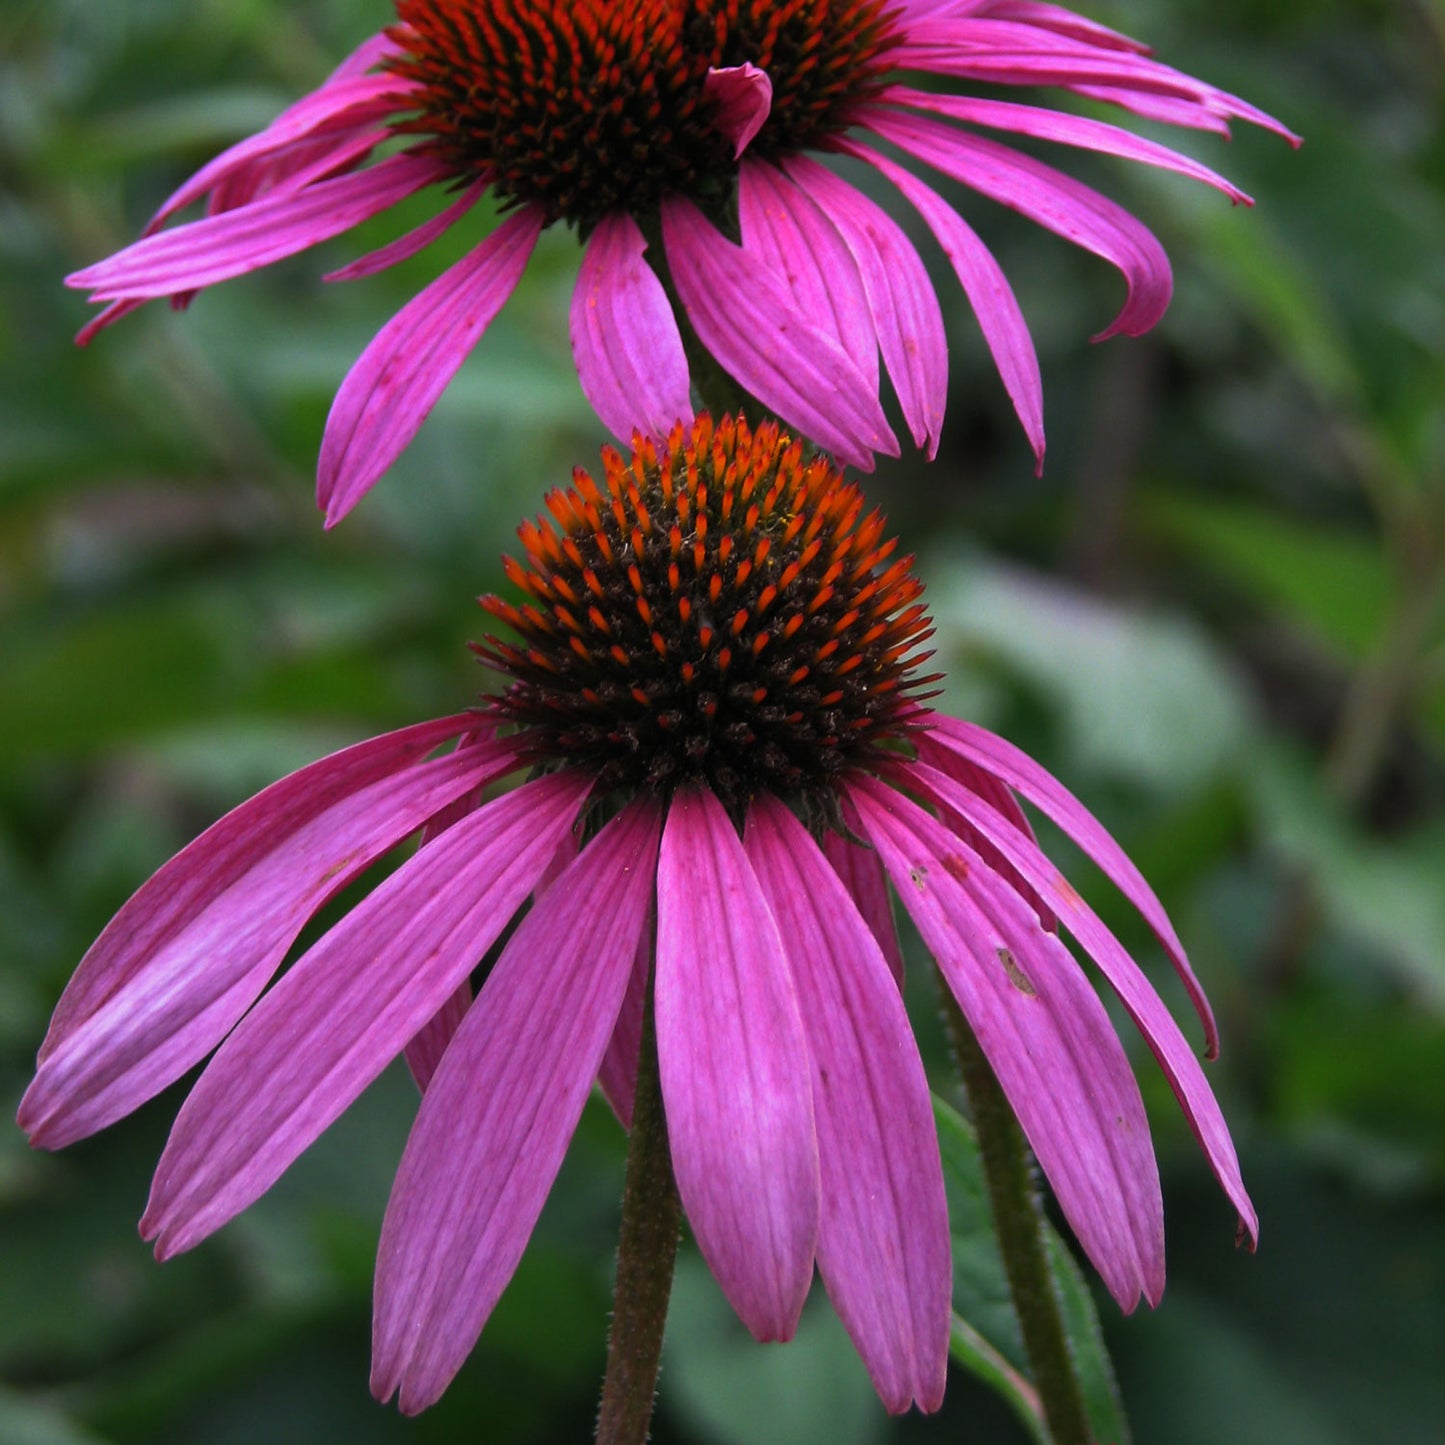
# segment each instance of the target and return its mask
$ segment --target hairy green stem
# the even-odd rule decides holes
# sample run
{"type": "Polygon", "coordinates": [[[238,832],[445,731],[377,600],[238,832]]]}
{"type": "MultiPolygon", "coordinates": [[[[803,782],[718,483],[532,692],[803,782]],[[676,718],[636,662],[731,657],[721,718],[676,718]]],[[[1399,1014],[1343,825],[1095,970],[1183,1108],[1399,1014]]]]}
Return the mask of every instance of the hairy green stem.
{"type": "Polygon", "coordinates": [[[1092,1440],[1082,1388],[1063,1322],[1061,1303],[1048,1261],[1044,1217],[1033,1177],[1031,1156],[1018,1123],[972,1029],[944,981],[940,980],[947,1026],[971,1108],[1001,1254],[1035,1384],[1041,1401],[1049,1434],[1055,1445],[1089,1445],[1092,1440]]]}
{"type": "Polygon", "coordinates": [[[651,985],[645,1007],[622,1211],[612,1325],[596,1434],[597,1445],[641,1445],[648,1438],[680,1228],[680,1207],[672,1167],[659,1078],[651,985]]]}

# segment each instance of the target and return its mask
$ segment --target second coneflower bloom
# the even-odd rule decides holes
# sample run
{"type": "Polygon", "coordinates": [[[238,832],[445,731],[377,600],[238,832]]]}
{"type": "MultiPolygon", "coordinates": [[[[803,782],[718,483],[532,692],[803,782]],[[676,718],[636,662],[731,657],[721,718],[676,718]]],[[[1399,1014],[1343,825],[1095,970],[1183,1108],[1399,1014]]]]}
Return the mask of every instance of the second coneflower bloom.
{"type": "Polygon", "coordinates": [[[585,243],[571,311],[571,341],[582,388],[604,422],[624,440],[637,428],[658,438],[692,409],[690,365],[664,276],[702,347],[761,405],[844,462],[863,467],[899,448],[880,403],[880,353],[914,443],[935,451],[946,405],[947,355],[940,307],[918,252],[896,220],[816,156],[854,158],[888,180],[936,238],[966,291],[1036,457],[1044,455],[1041,378],[1027,327],[1001,267],[960,214],[914,171],[922,162],[1115,264],[1127,282],[1127,302],[1104,334],[1145,332],[1161,317],[1172,291],[1169,261],[1154,234],[1113,201],[1034,157],[991,138],[997,133],[1094,150],[1178,171],[1246,200],[1234,186],[1192,158],[1103,121],[973,93],[979,87],[1048,85],[1174,125],[1226,133],[1231,117],[1287,131],[1247,103],[1157,62],[1137,42],[1048,3],[998,0],[396,0],[398,23],[362,46],[316,91],[202,169],[164,203],[139,243],[68,278],[107,305],[81,339],[156,297],[184,305],[194,292],[332,238],[427,187],[451,187],[455,200],[414,231],[332,274],[334,279],[366,276],[422,250],[490,194],[508,214],[486,238],[404,307],[379,333],[339,389],[321,447],[317,496],[330,524],[345,514],[398,456],[517,284],[542,229],[562,222],[585,243]],[[204,199],[205,218],[162,231],[177,211],[204,199]]]}
{"type": "Polygon", "coordinates": [[[1150,1045],[1251,1243],[1257,1227],[1226,1126],[1194,1051],[1136,963],[1038,848],[1018,797],[1071,835],[1145,916],[1186,985],[1214,1051],[1210,1013],[1160,903],[1112,839],[1059,782],[1000,737],[927,708],[919,649],[930,632],[919,585],[855,487],[776,428],[701,417],[553,493],[508,570],[515,598],[482,600],[508,634],[477,645],[505,682],[474,710],[367,741],[287,777],[218,822],[139,890],[95,944],[62,997],[19,1117],[37,1146],[64,1146],[125,1115],[220,1046],[184,1104],[158,1168],[141,1229],[162,1258],[192,1247],[260,1196],[399,1053],[425,1090],[383,1225],[376,1279],[373,1390],[414,1412],[437,1399],[468,1354],[519,1261],[594,1083],[630,1122],[644,1012],[651,996],[668,1139],[679,1193],[700,1249],[738,1315],[760,1340],[790,1337],[816,1267],[888,1410],[938,1407],[945,1383],[951,1282],[949,1229],[928,1085],[904,1006],[890,890],[911,916],[981,1044],[1080,1243],[1123,1309],[1162,1293],[1165,1252],[1158,1176],[1139,1088],[1104,1006],[1064,941],[1066,932],[1090,956],[1150,1045]],[[272,982],[307,919],[382,854],[419,831],[423,846],[272,982]]]}

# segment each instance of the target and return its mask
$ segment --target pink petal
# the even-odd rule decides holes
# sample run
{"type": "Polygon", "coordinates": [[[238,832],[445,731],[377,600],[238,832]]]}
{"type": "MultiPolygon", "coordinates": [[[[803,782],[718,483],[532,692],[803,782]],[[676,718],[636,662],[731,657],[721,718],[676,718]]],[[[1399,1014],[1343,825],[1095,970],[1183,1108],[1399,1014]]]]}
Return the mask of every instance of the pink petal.
{"type": "Polygon", "coordinates": [[[516,766],[511,744],[493,744],[429,762],[420,761],[439,743],[471,726],[474,718],[459,716],[403,730],[353,747],[290,775],[226,816],[156,873],[118,913],[86,955],[57,1006],[35,1078],[20,1108],[20,1123],[40,1146],[57,1148],[111,1123],[175,1080],[217,1044],[263,989],[306,922],[333,895],[451,799],[516,766]]]}
{"type": "Polygon", "coordinates": [[[811,1063],[798,1005],[779,932],[730,819],[709,790],[679,790],[669,807],[658,871],[655,1005],[661,1082],[678,1189],[702,1254],[740,1318],[760,1341],[792,1338],[811,1279],[819,1222],[819,1169],[811,1096],[811,1063]]]}
{"type": "MultiPolygon", "coordinates": [[[[463,981],[437,1012],[407,1044],[403,1052],[407,1065],[420,1091],[424,1094],[443,1055],[473,1000],[470,979],[463,981]]],[[[575,825],[542,873],[534,889],[534,903],[576,855],[575,825]]],[[[479,797],[469,795],[447,810],[430,824],[423,838],[423,845],[479,806],[479,797]]]]}
{"type": "Polygon", "coordinates": [[[925,447],[931,459],[936,453],[947,396],[947,350],[941,310],[923,263],[902,229],[866,196],[809,157],[795,156],[786,161],[786,171],[838,229],[854,258],[861,275],[876,334],[916,446],[925,447]]]}
{"type": "Polygon", "coordinates": [[[459,1369],[518,1263],[577,1124],[620,1006],[653,892],[661,810],[652,801],[638,801],[610,822],[523,921],[501,956],[425,1096],[395,1179],[381,1238],[376,1275],[372,1390],[383,1401],[400,1388],[400,1408],[410,1415],[433,1404],[459,1369]]]}
{"type": "Polygon", "coordinates": [[[899,453],[874,389],[832,337],[796,310],[782,283],[748,253],[724,239],[689,200],[673,195],[662,202],[663,233],[672,277],[698,337],[735,379],[764,405],[845,463],[871,471],[874,452],[899,453]]]}
{"type": "Polygon", "coordinates": [[[650,913],[639,941],[625,997],[598,1073],[598,1086],[625,1129],[631,1129],[648,982],[652,967],[655,948],[655,917],[650,913]]]}
{"type": "Polygon", "coordinates": [[[160,1161],[141,1228],[163,1259],[190,1248],[260,1196],[378,1074],[456,990],[521,905],[576,815],[590,783],[572,772],[540,777],[469,815],[399,869],[304,954],[244,1019],[213,1059],[182,1108],[160,1161]]]}
{"type": "Polygon", "coordinates": [[[473,1001],[471,984],[469,979],[462,982],[438,1010],[406,1045],[404,1051],[405,1060],[419,1091],[425,1093],[445,1052],[473,1001]]]}
{"type": "Polygon", "coordinates": [[[1080,81],[1123,85],[1152,92],[1200,98],[1209,87],[1140,53],[1113,46],[1103,47],[1053,29],[1009,20],[935,15],[918,20],[892,54],[893,62],[901,68],[914,68],[932,73],[1005,84],[1069,85],[1080,81]]]}
{"type": "Polygon", "coordinates": [[[299,193],[268,196],[246,207],[211,216],[142,239],[120,252],[65,279],[68,286],[93,289],[93,300],[149,299],[216,284],[304,250],[353,227],[447,174],[445,165],[434,159],[403,153],[391,157],[366,170],[316,184],[299,193]]]}
{"type": "Polygon", "coordinates": [[[82,347],[88,346],[100,332],[147,304],[145,300],[136,299],[123,301],[112,302],[93,318],[76,334],[75,344],[82,347]]]}
{"type": "Polygon", "coordinates": [[[991,0],[983,9],[993,18],[1014,20],[1054,31],[1062,35],[1104,47],[1124,50],[1147,55],[1149,47],[1122,33],[1099,24],[1064,8],[1038,0],[991,0]]]}
{"type": "Polygon", "coordinates": [[[1165,910],[1137,868],[1102,825],[1065,786],[1016,746],[977,725],[935,713],[930,720],[930,739],[995,776],[1045,813],[1082,849],[1140,913],[1163,946],[1177,972],[1204,1027],[1207,1058],[1216,1058],[1218,1051],[1218,1032],[1210,1005],[1165,910]]]}
{"type": "Polygon", "coordinates": [[[438,239],[472,209],[487,189],[488,179],[482,179],[469,186],[451,206],[396,240],[322,277],[327,282],[349,281],[371,275],[408,259],[438,239]]]}
{"type": "Polygon", "coordinates": [[[1131,1311],[1140,1294],[1157,1304],[1164,1284],[1163,1221],[1157,1171],[1138,1087],[1103,1006],[1058,938],[1042,930],[1031,909],[959,839],[902,794],[867,776],[856,776],[848,788],[885,866],[979,1040],[1070,1225],[1120,1307],[1131,1311]]]}
{"type": "Polygon", "coordinates": [[[571,304],[570,331],[574,358],[582,390],[609,431],[628,444],[635,430],[662,440],[677,422],[689,420],[693,414],[688,367],[678,326],[664,288],[644,258],[647,244],[636,222],[623,211],[602,217],[586,246],[571,304]]]}
{"type": "Polygon", "coordinates": [[[536,205],[516,211],[468,255],[427,286],[382,328],[346,377],[332,405],[321,448],[318,470],[318,505],[325,511],[327,528],[339,522],[382,475],[411,440],[462,363],[519,282],[542,228],[543,211],[536,205]]]}
{"type": "Polygon", "coordinates": [[[734,159],[740,159],[767,119],[771,108],[773,89],[771,79],[765,71],[750,63],[738,66],[710,69],[704,83],[704,99],[713,106],[712,120],[719,130],[734,146],[734,159]]]}
{"type": "MultiPolygon", "coordinates": [[[[830,866],[844,884],[854,905],[868,926],[899,988],[903,987],[904,965],[896,929],[886,875],[875,849],[852,841],[830,829],[824,834],[822,848],[830,866]]],[[[856,811],[844,799],[844,821],[856,833],[858,826],[856,811]]]]}
{"type": "Polygon", "coordinates": [[[817,1250],[820,1273],[889,1413],[902,1413],[916,1400],[923,1411],[936,1410],[942,1402],[947,1364],[952,1276],[948,1214],[928,1083],[899,991],[867,926],[812,838],[786,807],[763,793],[750,810],[745,847],[785,945],[810,1046],[822,1200],[817,1250]]]}
{"type": "Polygon", "coordinates": [[[1118,107],[1143,118],[1184,128],[1203,130],[1228,138],[1232,137],[1229,123],[1206,105],[1194,100],[1162,96],[1115,87],[1078,84],[1067,87],[1074,94],[1118,107]]]}
{"type": "Polygon", "coordinates": [[[1029,884],[1049,901],[1104,973],[1145,1038],[1173,1090],[1222,1187],[1240,1214],[1240,1234],[1254,1244],[1258,1236],[1258,1218],[1243,1183],[1229,1131],[1203,1072],[1177,1024],[1136,963],[1031,839],[1008,825],[991,808],[945,774],[921,763],[908,766],[906,775],[958,813],[987,838],[1029,884]]]}
{"type": "MultiPolygon", "coordinates": [[[[988,805],[1031,844],[1036,841],[1032,827],[1014,795],[997,777],[931,740],[925,732],[915,739],[918,759],[943,773],[988,805]]],[[[987,866],[1004,878],[1033,908],[1043,927],[1050,931],[1057,930],[1057,916],[1040,895],[1011,864],[1006,856],[991,843],[988,836],[972,826],[954,809],[948,824],[981,856],[987,866]]]]}
{"type": "Polygon", "coordinates": [[[1168,258],[1156,237],[1126,211],[1092,189],[1020,152],[922,117],[896,115],[870,105],[862,119],[871,131],[937,168],[1114,264],[1122,273],[1128,287],[1127,302],[1112,324],[1093,339],[1100,340],[1119,332],[1137,336],[1155,325],[1167,307],[1173,286],[1168,258]]]}
{"type": "MultiPolygon", "coordinates": [[[[472,1000],[470,980],[463,982],[432,1018],[405,1047],[404,1054],[409,1069],[420,1091],[424,1093],[445,1049],[472,1000]]],[[[483,789],[477,788],[455,800],[429,821],[421,839],[422,848],[481,805],[483,789]]],[[[495,737],[496,723],[489,718],[459,741],[458,748],[464,749],[495,737]]]]}
{"type": "Polygon", "coordinates": [[[379,65],[385,60],[401,53],[402,47],[384,31],[371,35],[352,51],[329,75],[328,83],[369,70],[379,65]]]}
{"type": "Polygon", "coordinates": [[[925,109],[960,121],[1083,148],[1177,172],[1218,189],[1235,202],[1253,204],[1250,198],[1217,172],[1179,152],[1140,137],[1111,124],[1033,106],[961,96],[940,96],[902,86],[891,86],[878,98],[888,103],[925,109]]]}
{"type": "Polygon", "coordinates": [[[1092,94],[1158,119],[1174,119],[1167,104],[1155,109],[1148,97],[1189,103],[1216,117],[1236,117],[1279,134],[1296,146],[1300,138],[1271,116],[1239,98],[1149,58],[1146,48],[1114,32],[1101,33],[1088,22],[1070,16],[1072,23],[1058,23],[1057,17],[1040,25],[1014,7],[1000,6],[989,8],[990,16],[1013,14],[1020,20],[931,15],[909,24],[907,34],[889,55],[896,65],[973,80],[1016,85],[1056,84],[1081,94],[1092,94]]]}
{"type": "Polygon", "coordinates": [[[391,75],[351,75],[327,84],[299,100],[262,131],[235,144],[207,164],[167,198],[146,226],[146,235],[157,231],[167,218],[241,172],[249,171],[294,147],[328,136],[331,146],[347,141],[352,131],[404,109],[410,83],[391,75]]]}
{"type": "Polygon", "coordinates": [[[740,226],[744,251],[759,258],[787,287],[794,309],[825,331],[851,359],[875,394],[879,383],[878,343],[858,267],[839,233],[818,208],[783,173],[767,162],[749,158],[740,168],[738,196],[740,226]]]}
{"type": "Polygon", "coordinates": [[[869,148],[846,140],[839,148],[873,165],[893,182],[923,217],[953,266],[974,311],[1003,382],[1034,453],[1037,473],[1042,471],[1045,443],[1042,409],[1042,384],[1038,360],[1024,316],[1002,269],[972,228],[939,196],[909,172],[869,148]]]}

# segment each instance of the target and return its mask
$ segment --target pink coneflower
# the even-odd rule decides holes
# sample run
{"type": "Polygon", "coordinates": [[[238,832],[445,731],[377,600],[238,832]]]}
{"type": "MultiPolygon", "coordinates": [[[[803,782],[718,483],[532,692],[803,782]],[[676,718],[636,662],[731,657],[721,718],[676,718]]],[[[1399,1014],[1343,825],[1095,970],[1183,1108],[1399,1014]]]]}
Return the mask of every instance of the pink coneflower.
{"type": "Polygon", "coordinates": [[[541,230],[560,221],[575,227],[585,246],[570,319],[581,387],[606,425],[624,440],[637,428],[660,438],[692,409],[685,343],[659,273],[664,268],[699,343],[764,407],[846,463],[871,468],[874,453],[899,451],[879,401],[879,351],[915,443],[935,452],[947,395],[947,356],[940,308],[914,245],[893,218],[809,152],[861,159],[896,186],[937,238],[966,291],[1038,461],[1044,449],[1039,365],[1019,306],[998,264],[963,218],[915,173],[874,148],[881,141],[1100,255],[1123,272],[1128,300],[1103,335],[1145,332],[1164,313],[1173,285],[1166,254],[1150,231],[1107,197],[984,133],[1001,132],[1109,153],[1184,173],[1245,201],[1241,191],[1197,161],[1105,122],[975,94],[939,94],[903,83],[906,71],[972,86],[1052,85],[1159,121],[1227,134],[1230,117],[1289,132],[1251,105],[1153,60],[1137,42],[1040,0],[491,0],[396,0],[399,22],[361,47],[316,91],[202,169],[167,200],[137,244],[68,278],[108,306],[81,334],[82,340],[152,298],[185,304],[194,292],[332,238],[427,186],[453,188],[456,200],[422,226],[331,276],[363,277],[420,251],[489,194],[509,213],[496,229],[403,308],[368,347],[337,393],[321,448],[317,496],[330,525],[344,515],[399,455],[518,282],[541,230]],[[206,218],[161,232],[174,213],[204,198],[206,218]]]}
{"type": "Polygon", "coordinates": [[[436,1400],[467,1355],[520,1258],[595,1080],[629,1123],[649,976],[665,1117],[678,1190],[701,1251],[742,1321],[762,1341],[793,1334],[815,1265],[888,1410],[938,1407],[944,1386],[951,1280],[948,1222],[927,1082],[900,995],[902,967],[887,884],[910,913],[993,1066],[1073,1230],[1123,1309],[1161,1296],[1165,1271],[1159,1182],[1139,1089],[1104,1007],[1060,936],[1066,928],[1091,956],[1149,1042],[1251,1242],[1257,1227],[1224,1120],[1185,1037],[1133,960],[1037,847],[1016,793],[1060,824],[1140,909],[1187,985],[1214,1049],[1210,1012],[1158,900],[1107,833],[1055,779],[1001,738],[924,706],[918,648],[930,631],[918,584],[855,487],[771,426],[700,417],[659,447],[649,441],[548,497],[548,518],[520,529],[525,559],[507,564],[519,601],[482,600],[517,640],[490,638],[476,650],[512,680],[475,710],[366,741],[289,776],[224,818],[147,882],[100,936],[62,998],[19,1117],[37,1145],[57,1148],[131,1111],[220,1045],[181,1111],[157,1171],[141,1230],[163,1258],[192,1247],[256,1199],[400,1052],[425,1090],[383,1225],[376,1281],[373,1390],[413,1412],[436,1400]],[[422,847],[266,988],[308,918],[375,859],[420,829],[422,847]],[[472,971],[516,922],[474,1000],[472,971]],[[520,770],[528,780],[484,801],[484,789],[520,770]]]}

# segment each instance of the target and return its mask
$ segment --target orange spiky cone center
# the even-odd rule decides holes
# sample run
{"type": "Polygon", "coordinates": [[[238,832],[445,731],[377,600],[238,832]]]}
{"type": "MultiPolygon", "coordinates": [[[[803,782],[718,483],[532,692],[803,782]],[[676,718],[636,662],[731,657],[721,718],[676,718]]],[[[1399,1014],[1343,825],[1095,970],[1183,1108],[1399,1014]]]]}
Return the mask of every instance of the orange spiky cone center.
{"type": "Polygon", "coordinates": [[[810,457],[776,426],[703,416],[674,432],[664,448],[643,441],[629,458],[608,449],[600,481],[583,471],[547,498],[547,515],[520,528],[523,559],[506,559],[507,576],[526,599],[515,603],[490,594],[480,604],[516,634],[517,642],[490,637],[475,650],[513,682],[489,707],[520,730],[534,763],[591,767],[605,788],[666,794],[685,781],[704,781],[728,806],[742,805],[761,788],[800,801],[830,793],[841,771],[867,763],[907,734],[921,715],[917,648],[932,632],[909,557],[895,560],[882,518],[824,457],[810,457]]]}

